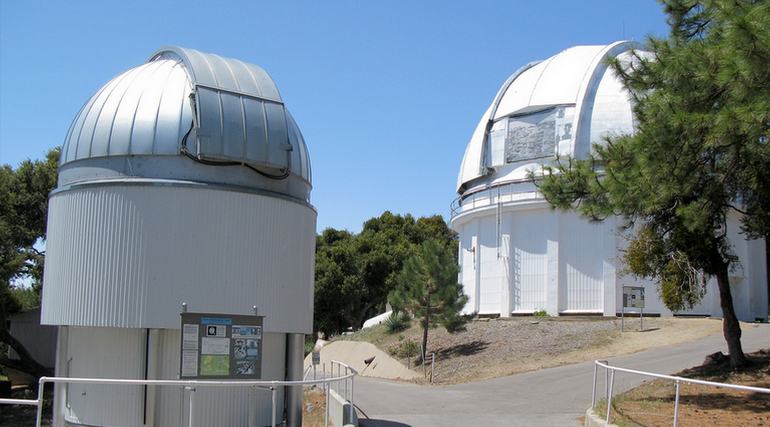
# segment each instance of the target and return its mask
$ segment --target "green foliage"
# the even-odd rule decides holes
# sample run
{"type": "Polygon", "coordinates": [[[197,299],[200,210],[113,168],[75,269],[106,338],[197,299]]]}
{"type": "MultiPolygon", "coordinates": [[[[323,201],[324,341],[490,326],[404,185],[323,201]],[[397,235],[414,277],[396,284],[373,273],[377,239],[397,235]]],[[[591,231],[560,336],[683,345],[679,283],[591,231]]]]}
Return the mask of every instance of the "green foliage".
{"type": "MultiPolygon", "coordinates": [[[[635,134],[610,138],[587,160],[559,159],[555,166],[546,168],[538,184],[545,197],[555,206],[562,209],[576,209],[592,219],[600,220],[612,215],[622,215],[629,219],[631,241],[625,260],[630,271],[638,276],[657,278],[664,303],[673,310],[691,307],[703,296],[704,276],[717,276],[725,319],[734,319],[727,273],[737,260],[728,241],[726,225],[728,215],[740,218],[743,230],[749,237],[767,237],[770,228],[770,101],[770,2],[747,0],[664,0],[671,31],[669,38],[648,40],[652,58],[635,53],[631,63],[616,59],[610,63],[633,98],[637,129],[635,134]]],[[[741,334],[736,319],[730,321],[728,344],[741,334]]]]}
{"type": "Polygon", "coordinates": [[[11,287],[10,290],[12,298],[18,303],[20,310],[29,310],[40,306],[41,300],[40,293],[34,289],[29,287],[11,287]]]}
{"type": "Polygon", "coordinates": [[[383,324],[387,333],[392,334],[402,331],[406,329],[410,326],[411,320],[410,316],[406,312],[400,311],[393,311],[385,320],[383,324]]]}
{"type": "Polygon", "coordinates": [[[55,187],[58,173],[59,149],[49,150],[44,160],[26,160],[15,169],[8,165],[0,165],[0,339],[4,346],[12,347],[22,360],[17,362],[15,368],[37,376],[47,374],[47,369],[35,362],[20,342],[10,335],[5,325],[8,316],[21,310],[39,305],[39,300],[43,275],[44,253],[35,248],[36,244],[45,239],[48,201],[49,192],[55,187]],[[31,279],[32,289],[13,287],[13,283],[21,279],[31,279]]]}
{"type": "Polygon", "coordinates": [[[388,299],[395,310],[405,310],[418,319],[423,331],[422,349],[426,352],[428,329],[433,326],[442,325],[450,332],[461,331],[468,319],[460,314],[469,298],[463,294],[461,285],[457,282],[458,268],[453,255],[446,246],[435,240],[426,240],[419,248],[415,255],[407,260],[399,276],[398,286],[390,293],[388,299]]]}
{"type": "Polygon", "coordinates": [[[42,283],[43,261],[44,254],[37,250],[34,246],[38,241],[45,238],[47,215],[48,194],[55,187],[58,172],[59,148],[47,152],[46,160],[26,160],[15,170],[6,164],[0,167],[0,239],[0,287],[4,288],[0,292],[0,318],[4,319],[9,314],[21,309],[21,305],[12,297],[9,288],[13,281],[25,277],[31,277],[34,289],[39,293],[42,283]]]}
{"type": "Polygon", "coordinates": [[[540,309],[542,310],[538,310],[533,313],[533,316],[538,317],[549,317],[548,312],[547,314],[546,310],[540,309]]]}
{"type": "Polygon", "coordinates": [[[396,286],[397,278],[405,260],[415,252],[417,246],[428,238],[438,238],[446,248],[456,251],[456,235],[447,225],[441,216],[423,217],[416,219],[410,215],[396,215],[386,211],[378,217],[367,220],[359,234],[327,228],[316,239],[315,316],[314,329],[333,335],[350,328],[359,329],[366,319],[384,311],[388,293],[396,286]]]}
{"type": "Polygon", "coordinates": [[[388,353],[393,356],[400,358],[412,358],[416,357],[419,353],[419,345],[416,341],[409,339],[401,341],[397,344],[393,345],[388,348],[388,353]]]}

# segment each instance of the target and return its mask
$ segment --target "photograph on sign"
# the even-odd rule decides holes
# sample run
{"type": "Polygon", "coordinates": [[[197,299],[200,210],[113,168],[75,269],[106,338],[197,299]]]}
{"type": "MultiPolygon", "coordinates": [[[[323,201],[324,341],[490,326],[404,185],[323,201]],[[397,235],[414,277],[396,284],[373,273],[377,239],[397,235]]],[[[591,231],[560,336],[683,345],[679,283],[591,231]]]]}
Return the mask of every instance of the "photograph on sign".
{"type": "Polygon", "coordinates": [[[232,337],[235,338],[245,337],[254,338],[261,338],[261,327],[253,326],[233,325],[232,330],[232,337]]]}
{"type": "Polygon", "coordinates": [[[227,326],[225,325],[207,325],[206,330],[206,334],[207,336],[211,336],[223,338],[227,336],[226,332],[227,330],[227,326]]]}

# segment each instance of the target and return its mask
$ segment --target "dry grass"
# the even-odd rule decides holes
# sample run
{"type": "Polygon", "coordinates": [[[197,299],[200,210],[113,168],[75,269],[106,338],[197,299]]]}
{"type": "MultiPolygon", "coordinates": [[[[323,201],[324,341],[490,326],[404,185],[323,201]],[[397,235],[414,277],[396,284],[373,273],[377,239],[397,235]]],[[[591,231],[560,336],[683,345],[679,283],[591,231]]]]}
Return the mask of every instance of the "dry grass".
{"type": "MultiPolygon", "coordinates": [[[[683,383],[680,387],[680,403],[678,421],[679,426],[770,426],[770,395],[692,384],[683,383]]],[[[661,380],[653,380],[613,398],[612,422],[620,426],[671,426],[673,421],[675,386],[671,381],[661,380]]],[[[706,364],[680,372],[677,376],[769,388],[770,384],[770,351],[765,350],[749,355],[754,364],[742,372],[730,372],[728,364],[706,364]]],[[[606,401],[602,401],[595,410],[601,414],[606,414],[606,401]]]]}
{"type": "MultiPolygon", "coordinates": [[[[591,317],[524,317],[475,321],[468,324],[466,331],[450,335],[442,328],[431,329],[429,333],[428,352],[435,352],[437,360],[433,382],[440,384],[458,383],[491,378],[523,372],[637,352],[650,348],[694,340],[721,331],[721,322],[713,319],[645,318],[645,332],[637,332],[639,319],[626,319],[626,332],[620,333],[620,319],[589,316],[591,317]]],[[[395,334],[388,334],[383,326],[372,327],[338,339],[367,341],[386,351],[394,348],[405,340],[421,341],[421,330],[414,322],[409,329],[395,334]]],[[[401,359],[404,365],[414,366],[420,361],[401,359]]]]}

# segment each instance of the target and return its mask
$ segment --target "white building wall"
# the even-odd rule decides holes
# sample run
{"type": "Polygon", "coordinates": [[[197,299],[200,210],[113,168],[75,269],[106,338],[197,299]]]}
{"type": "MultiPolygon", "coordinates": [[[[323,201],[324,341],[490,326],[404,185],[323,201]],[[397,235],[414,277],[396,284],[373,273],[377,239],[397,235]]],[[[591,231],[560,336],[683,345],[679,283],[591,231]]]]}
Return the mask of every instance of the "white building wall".
{"type": "MultiPolygon", "coordinates": [[[[690,310],[673,313],[664,306],[658,295],[657,283],[628,274],[624,269],[622,257],[628,239],[621,234],[621,219],[611,218],[599,223],[592,223],[575,213],[554,211],[545,205],[514,206],[516,202],[502,205],[499,235],[494,204],[483,206],[464,218],[460,230],[462,269],[460,279],[465,292],[470,298],[465,313],[477,311],[483,314],[526,314],[543,308],[551,315],[574,313],[600,313],[611,317],[622,310],[622,286],[644,286],[646,290],[646,313],[665,315],[691,315],[722,316],[716,280],[709,280],[703,300],[690,310]],[[499,259],[497,245],[501,245],[499,259]]],[[[737,219],[733,218],[729,228],[736,255],[740,258],[740,267],[731,273],[732,291],[737,314],[742,320],[767,319],[767,296],[764,241],[745,241],[739,231],[737,219]]]]}
{"type": "Polygon", "coordinates": [[[500,313],[501,301],[502,295],[500,287],[506,276],[500,254],[499,237],[496,221],[496,216],[493,214],[479,219],[479,245],[478,254],[480,270],[480,278],[478,299],[479,309],[479,313],[500,313]]]}
{"type": "Polygon", "coordinates": [[[559,254],[561,279],[560,312],[603,312],[603,307],[604,235],[607,224],[589,222],[572,213],[560,213],[559,232],[560,249],[559,254]]]}
{"type": "Polygon", "coordinates": [[[549,266],[548,253],[548,241],[542,238],[538,231],[546,229],[551,221],[552,213],[541,210],[514,211],[508,219],[512,226],[511,247],[512,251],[511,260],[513,273],[511,286],[513,290],[513,311],[517,313],[529,313],[539,310],[546,309],[548,294],[548,270],[549,266]]]}
{"type": "Polygon", "coordinates": [[[178,328],[180,305],[186,301],[190,310],[250,315],[254,304],[264,316],[266,332],[312,332],[315,225],[315,213],[309,206],[276,197],[197,186],[147,185],[92,185],[56,193],[50,199],[42,324],[139,328],[178,328]]]}
{"type": "Polygon", "coordinates": [[[478,311],[477,304],[477,290],[476,292],[478,270],[476,260],[477,235],[475,231],[478,227],[475,221],[464,225],[462,232],[460,234],[460,241],[461,247],[458,255],[460,259],[461,271],[460,275],[464,290],[469,299],[463,312],[469,314],[478,311]]]}
{"type": "MultiPolygon", "coordinates": [[[[136,329],[86,327],[63,327],[67,329],[62,335],[62,367],[56,375],[73,377],[96,378],[141,379],[145,378],[145,358],[147,361],[147,378],[173,380],[179,379],[179,330],[150,330],[155,338],[147,339],[147,330],[136,329]]],[[[127,427],[189,425],[189,392],[178,386],[145,386],[71,384],[57,387],[57,405],[62,411],[56,411],[55,426],[63,426],[64,421],[76,425],[122,426],[127,427]],[[58,414],[63,414],[64,420],[58,418],[58,414]]],[[[272,404],[270,391],[245,388],[199,388],[195,390],[194,425],[207,426],[223,426],[250,425],[249,418],[254,417],[258,425],[270,425],[272,404]]],[[[285,356],[286,334],[266,333],[263,341],[262,380],[283,380],[285,376],[285,356]]],[[[278,389],[276,397],[276,418],[282,420],[284,389],[278,389]]]]}

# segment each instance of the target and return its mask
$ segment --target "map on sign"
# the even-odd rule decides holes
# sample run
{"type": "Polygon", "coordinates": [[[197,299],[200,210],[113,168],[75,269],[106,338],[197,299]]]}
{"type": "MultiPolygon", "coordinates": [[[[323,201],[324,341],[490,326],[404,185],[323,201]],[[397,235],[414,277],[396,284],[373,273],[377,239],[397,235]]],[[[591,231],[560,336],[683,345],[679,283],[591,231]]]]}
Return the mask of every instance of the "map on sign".
{"type": "Polygon", "coordinates": [[[261,371],[263,316],[192,313],[181,313],[181,326],[182,336],[180,354],[180,378],[187,379],[260,379],[261,371]]]}

